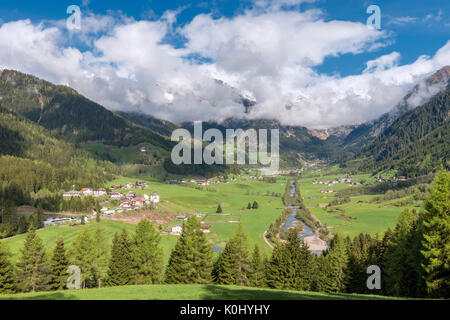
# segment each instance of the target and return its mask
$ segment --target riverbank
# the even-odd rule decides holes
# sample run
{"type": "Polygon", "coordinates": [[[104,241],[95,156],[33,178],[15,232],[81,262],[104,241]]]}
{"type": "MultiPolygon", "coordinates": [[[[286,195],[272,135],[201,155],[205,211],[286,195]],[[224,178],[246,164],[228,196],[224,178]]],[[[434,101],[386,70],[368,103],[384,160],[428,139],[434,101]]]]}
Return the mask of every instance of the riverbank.
{"type": "Polygon", "coordinates": [[[297,194],[296,185],[293,180],[289,181],[291,187],[290,194],[294,199],[292,203],[289,204],[289,208],[292,212],[288,217],[282,229],[284,232],[292,228],[297,227],[300,223],[302,226],[302,230],[299,234],[299,236],[308,246],[308,247],[313,253],[318,254],[322,253],[324,251],[328,250],[328,245],[326,241],[320,238],[319,232],[316,228],[315,232],[312,227],[297,217],[297,208],[292,205],[299,199],[293,195],[297,194]]]}

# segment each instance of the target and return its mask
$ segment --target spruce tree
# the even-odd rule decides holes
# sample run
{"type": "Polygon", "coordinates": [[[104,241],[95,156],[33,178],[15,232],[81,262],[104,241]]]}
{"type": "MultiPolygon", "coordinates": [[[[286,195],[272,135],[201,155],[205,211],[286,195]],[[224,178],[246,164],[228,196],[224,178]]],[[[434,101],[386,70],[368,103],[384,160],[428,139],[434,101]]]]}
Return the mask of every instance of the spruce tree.
{"type": "Polygon", "coordinates": [[[292,286],[293,280],[292,274],[293,267],[291,258],[289,253],[285,245],[280,242],[276,243],[270,259],[266,265],[265,271],[265,275],[266,283],[269,288],[280,289],[292,289],[293,285],[292,286]]]}
{"type": "Polygon", "coordinates": [[[420,262],[420,256],[418,250],[418,239],[417,235],[420,222],[420,215],[414,210],[405,209],[399,217],[388,249],[387,256],[388,261],[385,272],[386,280],[386,290],[389,295],[400,296],[407,296],[412,297],[418,294],[417,290],[421,287],[420,262]]]}
{"type": "Polygon", "coordinates": [[[142,219],[137,226],[136,232],[133,238],[133,256],[135,272],[134,284],[154,284],[162,282],[163,258],[163,253],[162,249],[159,245],[160,241],[160,236],[153,225],[146,219],[142,219]]]}
{"type": "Polygon", "coordinates": [[[2,242],[0,242],[0,294],[10,294],[16,292],[16,284],[13,267],[9,260],[10,253],[9,252],[2,242]]]}
{"type": "Polygon", "coordinates": [[[212,277],[212,281],[215,283],[219,283],[220,268],[222,259],[222,255],[223,251],[221,252],[219,252],[218,256],[213,265],[212,277]]]}
{"type": "Polygon", "coordinates": [[[47,255],[41,239],[40,239],[35,230],[34,225],[32,225],[27,233],[24,245],[21,251],[21,255],[17,264],[16,275],[19,290],[23,292],[29,292],[44,291],[49,288],[50,272],[47,255]]]}
{"type": "Polygon", "coordinates": [[[22,234],[27,232],[28,230],[29,225],[27,220],[25,216],[20,216],[19,221],[18,219],[17,230],[17,234],[22,234]]]}
{"type": "Polygon", "coordinates": [[[95,203],[96,217],[96,222],[100,222],[101,220],[101,207],[97,199],[95,203]]]}
{"type": "Polygon", "coordinates": [[[249,269],[249,275],[248,277],[250,286],[255,287],[264,287],[265,283],[264,268],[264,261],[262,257],[258,246],[256,245],[255,245],[251,259],[249,269]]]}
{"type": "Polygon", "coordinates": [[[425,210],[422,225],[422,245],[421,252],[423,256],[423,270],[427,293],[432,297],[450,298],[450,172],[441,168],[431,185],[430,194],[425,203],[425,210]]]}
{"type": "Polygon", "coordinates": [[[213,259],[213,253],[212,248],[201,229],[201,225],[195,216],[190,216],[183,227],[183,231],[176,245],[171,254],[165,276],[165,283],[177,283],[186,284],[188,283],[197,284],[212,283],[213,259]]]}
{"type": "Polygon", "coordinates": [[[252,209],[252,206],[250,202],[249,201],[247,208],[248,210],[252,209]]]}
{"type": "Polygon", "coordinates": [[[253,206],[252,204],[252,209],[258,209],[259,205],[258,205],[257,201],[254,201],[253,206]]]}
{"type": "Polygon", "coordinates": [[[0,236],[4,237],[8,237],[13,236],[16,232],[18,224],[17,213],[17,209],[13,201],[9,200],[1,202],[0,209],[1,222],[0,225],[0,236]]]}
{"type": "Polygon", "coordinates": [[[386,279],[385,272],[387,269],[389,264],[388,255],[389,246],[392,240],[393,232],[391,228],[388,228],[384,235],[382,239],[379,243],[376,251],[377,261],[375,264],[379,266],[382,271],[381,284],[381,289],[380,294],[384,295],[388,295],[386,284],[386,279]]]}
{"type": "Polygon", "coordinates": [[[134,279],[133,268],[132,243],[128,233],[124,227],[121,234],[115,234],[112,245],[111,255],[107,277],[107,286],[120,286],[132,284],[134,279]]]}
{"type": "Polygon", "coordinates": [[[102,281],[106,278],[106,274],[108,269],[108,249],[104,232],[102,228],[98,224],[94,230],[93,237],[95,245],[93,252],[93,264],[92,262],[93,277],[97,284],[97,286],[99,289],[102,285],[102,281]]]}
{"type": "Polygon", "coordinates": [[[346,272],[346,291],[352,293],[369,293],[366,283],[367,275],[366,271],[368,266],[377,263],[376,259],[372,259],[372,246],[373,242],[370,235],[365,235],[361,233],[347,246],[348,258],[348,262],[346,272]]]}
{"type": "Polygon", "coordinates": [[[311,258],[310,256],[311,254],[307,246],[304,242],[299,240],[298,233],[295,229],[289,229],[287,236],[287,241],[285,244],[288,254],[286,258],[290,260],[289,264],[292,265],[292,275],[290,279],[290,288],[297,290],[309,290],[311,283],[310,275],[311,273],[311,258]]]}
{"type": "Polygon", "coordinates": [[[336,235],[333,241],[330,249],[327,255],[328,262],[330,263],[331,272],[330,277],[331,284],[330,288],[330,292],[344,292],[345,288],[345,273],[347,266],[348,260],[348,256],[344,239],[336,235]]]}
{"type": "Polygon", "coordinates": [[[312,279],[311,288],[314,291],[331,293],[336,291],[335,287],[334,272],[331,262],[328,255],[322,254],[314,260],[314,271],[312,275],[312,279]]]}
{"type": "Polygon", "coordinates": [[[41,205],[40,204],[37,208],[36,212],[31,215],[30,220],[33,220],[29,223],[31,223],[34,225],[35,229],[40,229],[44,227],[44,214],[43,209],[41,205]]]}
{"type": "Polygon", "coordinates": [[[221,264],[219,270],[219,283],[223,284],[244,286],[249,285],[248,275],[249,271],[249,254],[247,246],[247,238],[243,230],[241,225],[239,225],[235,235],[230,239],[226,245],[221,257],[221,264]]]}
{"type": "Polygon", "coordinates": [[[68,280],[67,270],[69,266],[69,262],[67,258],[63,239],[60,235],[56,242],[56,246],[53,252],[53,255],[50,262],[51,277],[50,278],[50,289],[55,290],[62,290],[66,288],[67,278],[68,280]]]}
{"type": "Polygon", "coordinates": [[[104,237],[100,228],[96,228],[93,235],[92,230],[86,229],[78,233],[69,250],[69,255],[73,264],[80,267],[82,276],[81,281],[82,288],[94,287],[98,287],[103,276],[104,275],[107,262],[105,261],[106,257],[106,247],[104,237]]]}
{"type": "Polygon", "coordinates": [[[222,213],[222,211],[223,213],[222,208],[220,203],[217,208],[216,213],[222,213]]]}

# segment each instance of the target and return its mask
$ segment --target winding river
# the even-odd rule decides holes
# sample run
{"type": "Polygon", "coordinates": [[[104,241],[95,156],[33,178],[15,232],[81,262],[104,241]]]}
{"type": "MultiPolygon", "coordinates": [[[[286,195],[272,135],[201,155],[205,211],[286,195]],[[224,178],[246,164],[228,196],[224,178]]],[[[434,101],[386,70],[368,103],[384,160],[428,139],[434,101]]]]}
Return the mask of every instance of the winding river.
{"type": "MultiPolygon", "coordinates": [[[[313,230],[311,227],[301,220],[296,218],[297,211],[298,210],[291,205],[293,204],[289,204],[288,206],[291,210],[292,212],[288,217],[282,229],[283,232],[287,231],[290,228],[295,227],[301,224],[303,228],[301,232],[299,233],[299,237],[300,239],[304,239],[308,237],[311,237],[315,235],[313,230]]],[[[290,192],[290,196],[293,197],[296,191],[296,188],[293,180],[290,181],[291,188],[290,192]]],[[[310,251],[319,256],[322,252],[322,250],[312,250],[310,251]]]]}

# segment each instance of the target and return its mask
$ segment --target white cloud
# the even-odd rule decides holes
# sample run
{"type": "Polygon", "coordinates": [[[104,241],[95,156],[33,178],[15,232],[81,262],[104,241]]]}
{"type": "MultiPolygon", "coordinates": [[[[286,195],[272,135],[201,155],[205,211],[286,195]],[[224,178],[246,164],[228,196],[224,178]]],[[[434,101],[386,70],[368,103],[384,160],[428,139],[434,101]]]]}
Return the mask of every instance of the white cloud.
{"type": "Polygon", "coordinates": [[[442,9],[439,9],[436,15],[429,13],[431,14],[427,14],[423,20],[425,21],[429,21],[432,20],[438,22],[442,20],[443,13],[442,9]]]}
{"type": "Polygon", "coordinates": [[[83,30],[79,33],[69,33],[64,28],[64,21],[36,25],[27,20],[6,23],[0,26],[0,59],[2,66],[33,74],[59,84],[68,84],[86,96],[112,110],[139,110],[161,118],[179,122],[187,120],[222,120],[228,117],[258,117],[275,118],[286,124],[314,127],[327,127],[364,121],[374,119],[394,106],[417,81],[439,68],[450,63],[450,41],[432,57],[422,56],[410,65],[397,66],[401,54],[395,52],[367,62],[367,67],[361,75],[344,77],[323,75],[314,71],[314,67],[321,65],[326,57],[365,52],[386,45],[390,35],[369,28],[361,23],[341,21],[323,21],[321,11],[311,10],[304,12],[280,10],[274,6],[247,11],[232,18],[215,19],[210,15],[199,15],[178,30],[171,30],[178,11],[166,12],[160,19],[149,21],[138,21],[119,15],[100,16],[88,13],[82,22],[83,30]],[[177,31],[187,39],[185,48],[176,48],[164,42],[166,35],[177,31]],[[250,115],[246,115],[239,99],[243,96],[256,100],[257,104],[250,115]],[[88,49],[82,51],[70,44],[82,41],[88,49]],[[193,56],[213,62],[199,63],[186,56],[193,56]]]}
{"type": "Polygon", "coordinates": [[[394,17],[388,20],[387,25],[404,25],[410,23],[415,22],[419,19],[415,17],[406,16],[404,17],[394,17]]]}
{"type": "Polygon", "coordinates": [[[366,63],[367,66],[366,69],[362,72],[367,73],[365,72],[382,71],[388,69],[390,69],[395,66],[396,66],[400,58],[400,54],[397,52],[392,52],[391,54],[385,55],[382,56],[374,60],[371,60],[366,63]]]}

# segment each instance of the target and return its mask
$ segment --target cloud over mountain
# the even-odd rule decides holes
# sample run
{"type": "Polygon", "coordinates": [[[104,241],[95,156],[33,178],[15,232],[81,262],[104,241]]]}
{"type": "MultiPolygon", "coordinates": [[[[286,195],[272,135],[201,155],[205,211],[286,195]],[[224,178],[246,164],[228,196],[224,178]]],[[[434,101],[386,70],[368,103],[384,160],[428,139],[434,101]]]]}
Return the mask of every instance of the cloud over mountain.
{"type": "MultiPolygon", "coordinates": [[[[362,23],[336,20],[326,21],[321,10],[313,9],[305,11],[287,10],[263,3],[232,17],[214,17],[210,14],[200,14],[183,25],[173,25],[180,10],[168,12],[158,19],[140,21],[115,13],[105,16],[88,13],[84,15],[81,33],[66,31],[64,21],[54,21],[36,24],[26,19],[0,25],[0,66],[30,73],[56,83],[69,85],[93,100],[113,110],[138,110],[161,118],[179,122],[187,120],[222,120],[229,117],[254,117],[276,119],[286,124],[314,127],[328,127],[371,120],[388,111],[421,79],[443,66],[450,64],[450,41],[433,56],[421,56],[411,64],[399,66],[400,55],[397,51],[367,62],[367,67],[361,74],[343,77],[324,75],[315,70],[326,58],[372,51],[390,44],[390,36],[387,32],[370,29],[362,23]],[[242,97],[250,97],[256,103],[249,114],[245,114],[242,97]],[[176,45],[166,39],[175,36],[183,38],[184,42],[176,45]]],[[[296,5],[300,1],[285,1],[286,6],[296,5]]]]}

